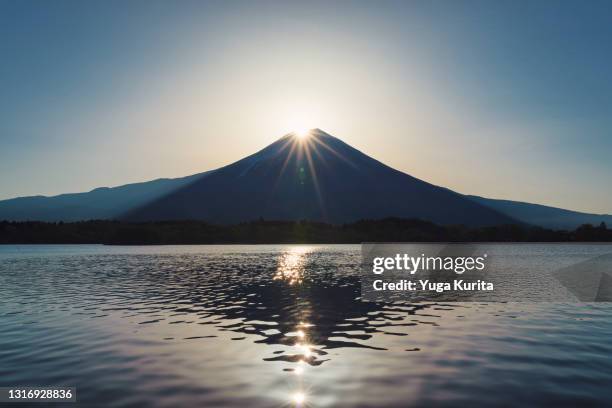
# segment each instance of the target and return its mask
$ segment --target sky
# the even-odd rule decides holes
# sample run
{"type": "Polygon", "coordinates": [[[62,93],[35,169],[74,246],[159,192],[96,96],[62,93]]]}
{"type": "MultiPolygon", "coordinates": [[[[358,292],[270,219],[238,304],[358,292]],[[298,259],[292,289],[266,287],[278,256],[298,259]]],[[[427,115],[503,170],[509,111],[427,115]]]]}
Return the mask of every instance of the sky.
{"type": "Polygon", "coordinates": [[[39,194],[50,195],[167,177],[178,177],[217,168],[247,156],[295,129],[318,127],[388,165],[426,181],[464,193],[545,204],[587,212],[612,213],[612,5],[607,1],[378,1],[296,2],[242,1],[61,1],[0,0],[0,199],[39,194]]]}

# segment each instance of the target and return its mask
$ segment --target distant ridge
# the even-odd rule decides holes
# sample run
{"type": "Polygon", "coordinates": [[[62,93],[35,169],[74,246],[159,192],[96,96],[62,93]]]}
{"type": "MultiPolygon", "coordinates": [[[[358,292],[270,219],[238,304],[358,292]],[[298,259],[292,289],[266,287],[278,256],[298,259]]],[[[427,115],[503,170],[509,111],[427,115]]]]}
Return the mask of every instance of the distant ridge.
{"type": "Polygon", "coordinates": [[[65,194],[50,197],[40,196],[22,197],[0,201],[0,220],[27,221],[31,220],[51,222],[58,221],[75,221],[95,219],[113,219],[118,217],[130,208],[134,208],[156,199],[210,173],[205,172],[190,176],[173,179],[157,179],[153,181],[129,184],[111,188],[107,187],[97,188],[88,192],[65,194]]]}
{"type": "Polygon", "coordinates": [[[547,228],[568,230],[572,230],[584,224],[590,224],[597,226],[602,222],[606,223],[608,226],[612,226],[612,215],[604,214],[592,214],[562,209],[554,207],[542,205],[508,200],[492,199],[475,196],[466,196],[475,201],[526,223],[547,228]]]}

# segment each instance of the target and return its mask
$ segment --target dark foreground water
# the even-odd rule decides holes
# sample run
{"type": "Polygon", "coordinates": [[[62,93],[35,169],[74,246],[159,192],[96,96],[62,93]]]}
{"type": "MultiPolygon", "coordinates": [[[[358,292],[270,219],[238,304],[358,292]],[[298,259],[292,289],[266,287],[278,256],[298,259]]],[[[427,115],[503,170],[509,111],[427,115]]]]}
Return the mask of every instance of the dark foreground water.
{"type": "MultiPolygon", "coordinates": [[[[76,386],[78,403],[66,406],[135,407],[287,407],[299,405],[310,407],[505,406],[612,406],[612,305],[604,303],[582,304],[379,304],[360,301],[359,246],[205,246],[183,247],[0,246],[0,386],[76,386]]],[[[538,246],[553,257],[567,252],[566,246],[538,246]]],[[[592,247],[573,246],[573,251],[592,251],[592,247]]]]}

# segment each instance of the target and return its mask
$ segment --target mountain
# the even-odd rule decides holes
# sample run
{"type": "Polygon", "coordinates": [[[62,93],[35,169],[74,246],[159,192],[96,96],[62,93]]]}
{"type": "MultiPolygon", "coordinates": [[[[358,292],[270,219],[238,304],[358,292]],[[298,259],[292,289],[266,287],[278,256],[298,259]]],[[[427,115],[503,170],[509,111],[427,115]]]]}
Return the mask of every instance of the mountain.
{"type": "Polygon", "coordinates": [[[259,219],[284,220],[309,220],[342,223],[365,219],[378,219],[386,217],[418,218],[443,225],[460,224],[479,226],[523,223],[561,229],[573,229],[584,223],[598,224],[603,221],[612,226],[612,216],[588,214],[534,204],[461,195],[445,188],[438,187],[391,168],[357,150],[340,140],[318,129],[312,129],[304,139],[290,133],[256,153],[220,169],[175,179],[162,179],[110,188],[98,188],[86,193],[64,194],[52,197],[34,196],[0,201],[0,220],[74,221],[92,219],[119,219],[135,221],[176,220],[194,219],[226,224],[259,219]]]}
{"type": "Polygon", "coordinates": [[[515,201],[494,199],[485,198],[477,196],[466,196],[478,203],[500,212],[525,223],[553,229],[557,229],[572,230],[584,224],[591,224],[597,227],[601,222],[605,222],[608,226],[612,226],[612,215],[602,214],[592,214],[573,211],[542,205],[515,201]]]}
{"type": "Polygon", "coordinates": [[[104,187],[95,189],[89,192],[66,194],[50,197],[41,196],[23,197],[0,201],[0,220],[26,221],[30,220],[45,221],[75,221],[93,219],[115,219],[130,209],[142,206],[209,174],[211,172],[206,172],[186,177],[173,179],[159,179],[147,182],[129,184],[112,188],[104,187]]]}
{"type": "Polygon", "coordinates": [[[343,223],[363,219],[376,219],[387,217],[419,218],[439,224],[461,224],[476,226],[516,223],[514,219],[473,201],[448,189],[432,185],[389,167],[355,149],[338,139],[318,129],[312,129],[305,138],[290,134],[254,154],[202,177],[144,205],[126,212],[119,218],[131,221],[194,219],[224,224],[234,223],[258,219],[295,220],[307,219],[335,223],[343,223]]]}

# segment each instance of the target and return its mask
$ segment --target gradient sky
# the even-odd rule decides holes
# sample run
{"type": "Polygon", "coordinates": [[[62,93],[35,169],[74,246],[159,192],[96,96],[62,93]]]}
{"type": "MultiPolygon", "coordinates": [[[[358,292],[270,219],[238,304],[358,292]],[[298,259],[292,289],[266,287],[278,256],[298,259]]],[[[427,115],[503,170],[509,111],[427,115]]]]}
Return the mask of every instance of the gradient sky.
{"type": "Polygon", "coordinates": [[[547,204],[582,211],[612,213],[612,2],[606,1],[340,1],[336,2],[196,1],[54,1],[0,0],[0,199],[27,195],[75,192],[163,177],[178,177],[216,168],[255,152],[295,128],[318,127],[391,166],[422,179],[464,193],[547,204]]]}

